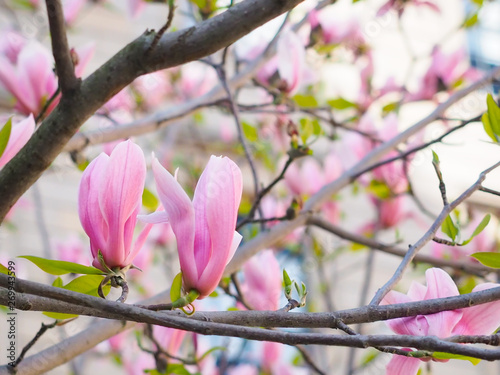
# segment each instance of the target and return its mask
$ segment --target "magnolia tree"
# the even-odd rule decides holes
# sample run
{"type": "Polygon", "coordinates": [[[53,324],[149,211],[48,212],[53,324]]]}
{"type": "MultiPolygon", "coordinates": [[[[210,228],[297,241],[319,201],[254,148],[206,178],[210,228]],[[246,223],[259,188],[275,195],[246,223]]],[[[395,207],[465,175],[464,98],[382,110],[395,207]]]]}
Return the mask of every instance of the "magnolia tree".
{"type": "Polygon", "coordinates": [[[24,249],[18,241],[2,242],[0,257],[0,303],[2,307],[2,356],[0,374],[41,374],[60,366],[75,374],[109,371],[132,374],[409,374],[457,371],[484,373],[500,356],[496,331],[500,324],[500,284],[495,283],[500,262],[497,246],[495,209],[500,192],[485,179],[499,164],[494,156],[500,139],[500,109],[492,86],[500,70],[481,71],[469,66],[464,31],[474,29],[489,4],[474,0],[466,6],[435,1],[389,1],[215,0],[169,0],[165,3],[58,0],[35,1],[7,0],[0,5],[5,14],[0,35],[0,217],[2,238],[26,236],[34,227],[42,234],[42,245],[24,249]],[[103,13],[133,23],[151,13],[163,20],[161,28],[150,27],[95,70],[90,68],[101,56],[79,21],[103,13]],[[57,223],[43,219],[43,198],[35,181],[70,165],[54,196],[72,200],[81,225],[71,233],[48,235],[57,223]],[[469,151],[463,142],[480,140],[480,159],[469,151]],[[465,162],[448,154],[450,139],[454,149],[467,154],[465,162]],[[78,185],[69,196],[64,187],[77,177],[78,185]],[[37,218],[35,227],[24,219],[33,211],[37,218]],[[85,43],[68,43],[78,34],[85,43]]]}

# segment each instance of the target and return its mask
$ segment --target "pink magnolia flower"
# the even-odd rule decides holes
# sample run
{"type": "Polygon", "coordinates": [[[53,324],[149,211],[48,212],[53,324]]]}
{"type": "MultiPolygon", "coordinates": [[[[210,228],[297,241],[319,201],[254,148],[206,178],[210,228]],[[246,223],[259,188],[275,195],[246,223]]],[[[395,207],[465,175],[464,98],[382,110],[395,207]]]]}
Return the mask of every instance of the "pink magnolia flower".
{"type": "Polygon", "coordinates": [[[87,254],[85,250],[84,245],[81,239],[78,235],[72,234],[63,240],[59,240],[55,241],[55,247],[57,254],[57,259],[65,261],[87,265],[89,263],[87,254]]]}
{"type": "Polygon", "coordinates": [[[62,0],[64,18],[67,24],[71,24],[75,21],[86,2],[88,0],[62,0]]]}
{"type": "Polygon", "coordinates": [[[79,191],[79,217],[85,231],[89,237],[94,266],[103,270],[98,258],[99,249],[108,268],[124,268],[131,265],[134,258],[141,248],[152,225],[147,225],[133,244],[133,236],[137,218],[142,202],[142,195],[145,183],[146,167],[144,156],[141,148],[130,141],[125,141],[116,146],[110,156],[102,153],[88,165],[82,176],[79,191]]]}
{"type": "MultiPolygon", "coordinates": [[[[35,129],[35,124],[33,116],[31,113],[28,117],[21,121],[13,124],[11,129],[11,133],[6,147],[2,155],[0,155],[0,168],[9,162],[29,140],[35,129]]],[[[1,125],[0,130],[1,130],[5,125],[1,125]]]]}
{"type": "Polygon", "coordinates": [[[277,44],[277,55],[266,64],[261,69],[257,74],[257,79],[261,82],[272,86],[271,80],[278,71],[280,81],[277,88],[290,95],[294,94],[305,84],[311,83],[314,79],[313,74],[306,64],[306,53],[304,45],[300,37],[288,28],[282,32],[277,44]]]}
{"type": "Polygon", "coordinates": [[[164,351],[171,355],[176,356],[178,353],[187,332],[188,331],[184,331],[172,328],[160,326],[154,326],[153,330],[154,336],[161,347],[164,351]]]}
{"type": "Polygon", "coordinates": [[[11,30],[6,30],[0,33],[0,55],[4,56],[13,64],[17,63],[18,56],[20,52],[23,48],[27,42],[27,39],[15,31],[11,30]]]}
{"type": "Polygon", "coordinates": [[[427,100],[432,99],[437,92],[451,89],[455,85],[462,80],[475,80],[480,77],[480,73],[473,68],[467,66],[467,52],[463,49],[459,49],[449,54],[444,54],[440,47],[435,47],[432,52],[432,58],[431,65],[422,79],[419,89],[414,93],[408,96],[410,100],[427,100]]]}
{"type": "MultiPolygon", "coordinates": [[[[12,95],[15,100],[15,109],[24,114],[28,115],[32,113],[35,115],[39,114],[45,104],[53,95],[57,89],[57,78],[53,70],[54,65],[52,56],[48,50],[39,43],[33,40],[24,44],[18,53],[16,61],[12,61],[14,54],[4,55],[0,55],[0,84],[12,95]]],[[[75,50],[75,54],[79,56],[80,62],[75,68],[75,74],[79,77],[82,73],[89,56],[93,51],[93,47],[85,46],[84,48],[75,50]]],[[[59,98],[58,96],[51,104],[47,110],[47,114],[57,105],[59,98]]]]}
{"type": "Polygon", "coordinates": [[[182,66],[180,70],[181,76],[178,85],[174,88],[176,88],[181,99],[189,99],[203,95],[209,92],[218,82],[217,74],[214,69],[205,64],[198,62],[192,62],[182,66]]]}
{"type": "MultiPolygon", "coordinates": [[[[444,311],[440,313],[393,319],[386,321],[387,325],[397,334],[406,335],[425,336],[430,335],[444,338],[454,335],[489,335],[500,325],[500,300],[485,304],[458,310],[444,311]]],[[[407,294],[391,291],[383,298],[382,304],[394,304],[454,296],[460,295],[458,289],[451,277],[443,270],[436,268],[431,268],[426,271],[427,286],[414,282],[410,286],[407,294]]],[[[419,359],[400,356],[394,356],[387,367],[387,375],[416,375],[420,364],[419,359]]],[[[472,291],[480,291],[499,286],[498,284],[486,283],[475,287],[472,291]]]]}
{"type": "Polygon", "coordinates": [[[235,230],[238,209],[242,193],[242,177],[241,172],[237,165],[227,157],[218,157],[212,156],[201,176],[196,188],[192,202],[175,178],[155,159],[152,164],[156,184],[160,200],[165,209],[164,213],[156,214],[156,222],[164,222],[169,220],[177,241],[180,264],[183,277],[184,290],[188,292],[194,289],[200,293],[200,299],[204,298],[214,291],[221,278],[226,265],[232,257],[242,237],[235,230]]]}
{"type": "Polygon", "coordinates": [[[339,3],[327,7],[320,11],[313,10],[309,12],[308,17],[309,22],[313,31],[320,30],[321,41],[325,44],[334,44],[354,42],[357,44],[364,41],[364,38],[359,19],[352,4],[347,3],[339,3]]]}
{"type": "Polygon", "coordinates": [[[241,287],[246,300],[253,309],[260,310],[277,310],[279,307],[279,300],[281,293],[282,286],[280,266],[272,250],[265,250],[257,254],[244,264],[242,268],[245,280],[241,287]]]}

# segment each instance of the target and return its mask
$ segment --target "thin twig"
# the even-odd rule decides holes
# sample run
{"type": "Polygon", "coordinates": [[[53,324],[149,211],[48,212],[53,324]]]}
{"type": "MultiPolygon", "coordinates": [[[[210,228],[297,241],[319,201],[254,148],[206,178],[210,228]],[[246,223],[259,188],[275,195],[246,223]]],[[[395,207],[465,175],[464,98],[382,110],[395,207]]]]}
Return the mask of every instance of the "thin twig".
{"type": "Polygon", "coordinates": [[[267,186],[261,190],[256,194],[254,202],[250,210],[245,219],[241,220],[236,226],[236,230],[240,229],[244,225],[253,221],[253,218],[262,200],[271,190],[277,183],[283,179],[286,172],[289,167],[293,161],[297,156],[292,156],[290,155],[282,169],[279,175],[267,186]]]}
{"type": "Polygon", "coordinates": [[[47,324],[42,323],[40,328],[34,337],[22,350],[19,356],[16,360],[13,367],[16,368],[17,366],[24,358],[29,349],[35,344],[48,329],[52,329],[59,323],[58,319],[51,324],[45,325],[47,324]]]}
{"type": "MultiPolygon", "coordinates": [[[[257,196],[259,189],[259,179],[255,165],[254,159],[250,151],[250,148],[248,144],[243,131],[243,127],[240,118],[238,108],[236,107],[234,98],[227,80],[225,69],[223,64],[224,60],[223,63],[215,66],[216,71],[223,88],[226,93],[230,108],[232,114],[237,128],[238,136],[239,141],[243,148],[245,155],[247,161],[250,167],[253,179],[254,191],[254,195],[257,196]]],[[[227,55],[224,53],[223,58],[227,55]]]]}
{"type": "Polygon", "coordinates": [[[414,245],[410,247],[407,253],[398,267],[394,274],[384,286],[379,289],[370,303],[370,305],[378,305],[384,297],[402,277],[405,270],[411,262],[419,250],[428,242],[432,239],[442,223],[452,210],[469,197],[480,188],[482,183],[486,177],[486,175],[494,169],[500,166],[500,161],[482,172],[476,182],[454,201],[444,207],[439,215],[430,228],[414,245]]]}
{"type": "Polygon", "coordinates": [[[74,64],[71,55],[66,34],[65,23],[62,5],[60,0],[46,0],[46,4],[49,24],[52,47],[56,68],[56,73],[59,79],[58,83],[63,95],[77,88],[80,82],[80,81],[76,76],[74,70],[74,64]]]}
{"type": "Polygon", "coordinates": [[[174,4],[174,0],[167,0],[168,4],[168,12],[167,21],[164,26],[161,27],[159,31],[155,34],[154,38],[146,52],[146,55],[150,54],[152,50],[156,47],[164,33],[168,30],[171,25],[173,21],[175,8],[176,8],[174,4]]]}
{"type": "MultiPolygon", "coordinates": [[[[405,256],[408,250],[384,244],[373,239],[362,236],[352,233],[332,224],[329,222],[318,216],[313,216],[308,219],[308,224],[316,226],[333,234],[343,239],[366,246],[370,248],[382,251],[386,253],[401,257],[405,256]]],[[[477,263],[473,263],[466,261],[456,261],[448,259],[443,259],[421,254],[416,254],[412,262],[427,263],[439,267],[449,267],[455,270],[482,277],[488,273],[495,272],[499,273],[500,271],[495,270],[477,263]]]]}

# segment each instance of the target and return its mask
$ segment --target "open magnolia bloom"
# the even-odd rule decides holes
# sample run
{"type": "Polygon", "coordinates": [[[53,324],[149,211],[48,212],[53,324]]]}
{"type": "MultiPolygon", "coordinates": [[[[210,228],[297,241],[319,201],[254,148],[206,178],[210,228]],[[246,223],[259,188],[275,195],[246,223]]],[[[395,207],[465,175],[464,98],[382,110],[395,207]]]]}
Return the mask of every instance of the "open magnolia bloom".
{"type": "Polygon", "coordinates": [[[100,250],[105,264],[110,269],[122,269],[131,265],[134,258],[141,248],[152,225],[147,225],[134,243],[133,238],[138,214],[141,207],[146,173],[146,165],[143,153],[140,147],[130,141],[124,141],[117,145],[110,156],[102,153],[88,165],[82,176],[79,191],[79,212],[80,220],[85,231],[89,237],[94,266],[105,271],[105,267],[101,263],[98,256],[100,250]]]}
{"type": "Polygon", "coordinates": [[[209,161],[198,182],[192,202],[175,178],[154,158],[152,165],[158,194],[165,211],[156,213],[144,218],[145,221],[158,223],[169,221],[176,238],[184,288],[185,292],[197,291],[200,299],[204,298],[214,291],[222,277],[225,266],[231,259],[241,240],[241,235],[235,231],[238,210],[242,193],[242,176],[239,168],[230,158],[211,156],[209,161]]]}
{"type": "MultiPolygon", "coordinates": [[[[442,338],[457,335],[488,335],[495,331],[500,325],[500,301],[497,301],[458,310],[445,311],[433,314],[387,320],[387,325],[397,334],[405,335],[426,336],[430,335],[442,338]]],[[[410,286],[407,294],[400,293],[395,291],[390,291],[383,300],[381,304],[394,304],[425,300],[455,296],[459,295],[458,288],[450,276],[444,271],[438,268],[431,268],[426,271],[427,286],[414,282],[410,286]]],[[[421,361],[416,358],[394,355],[387,367],[387,375],[412,375],[417,374],[421,361]]],[[[500,286],[493,283],[485,283],[476,286],[472,292],[484,290],[500,286]]]]}

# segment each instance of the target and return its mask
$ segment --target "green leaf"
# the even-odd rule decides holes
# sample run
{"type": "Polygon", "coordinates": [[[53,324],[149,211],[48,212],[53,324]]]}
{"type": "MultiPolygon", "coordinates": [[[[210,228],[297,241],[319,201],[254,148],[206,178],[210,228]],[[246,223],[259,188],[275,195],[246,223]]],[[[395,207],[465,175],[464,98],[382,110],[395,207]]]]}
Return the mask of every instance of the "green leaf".
{"type": "Polygon", "coordinates": [[[476,259],[481,263],[486,266],[492,268],[500,268],[500,253],[492,252],[480,252],[476,253],[470,255],[476,259]]]}
{"type": "Polygon", "coordinates": [[[468,17],[464,22],[463,26],[466,28],[470,28],[477,24],[478,20],[478,16],[477,12],[468,17]]]}
{"type": "Polygon", "coordinates": [[[465,245],[469,243],[472,239],[483,231],[488,224],[490,220],[491,216],[490,214],[487,214],[478,225],[475,229],[470,238],[462,243],[462,245],[465,245]]]}
{"type": "Polygon", "coordinates": [[[33,263],[45,272],[56,276],[71,273],[79,274],[98,275],[103,275],[103,271],[93,267],[84,266],[79,264],[65,261],[51,260],[39,257],[33,256],[19,256],[19,258],[25,258],[33,263]]]}
{"type": "Polygon", "coordinates": [[[52,284],[52,286],[62,288],[63,286],[63,282],[61,278],[59,277],[57,277],[52,284]]]}
{"type": "Polygon", "coordinates": [[[453,359],[466,360],[470,362],[474,365],[477,365],[481,360],[477,358],[461,355],[448,353],[440,352],[433,352],[432,357],[438,359],[453,359]]]}
{"type": "Polygon", "coordinates": [[[159,200],[158,199],[149,189],[145,188],[144,189],[142,196],[142,205],[151,212],[156,210],[159,204],[159,200]]]}
{"type": "Polygon", "coordinates": [[[292,282],[286,270],[284,268],[283,271],[283,277],[284,285],[285,287],[290,286],[291,286],[292,282]]]}
{"type": "Polygon", "coordinates": [[[491,128],[496,135],[500,135],[500,109],[497,105],[491,94],[487,94],[487,112],[491,128]]]}
{"type": "Polygon", "coordinates": [[[454,241],[455,241],[459,231],[458,227],[455,224],[452,219],[450,215],[448,215],[441,225],[441,229],[443,233],[444,233],[450,238],[454,241]]]}
{"type": "Polygon", "coordinates": [[[8,275],[9,273],[9,272],[8,268],[4,266],[4,265],[0,263],[0,273],[2,273],[8,275]]]}
{"type": "Polygon", "coordinates": [[[182,272],[179,272],[174,278],[171,285],[170,294],[171,302],[174,302],[181,298],[182,282],[182,272]]]}
{"type": "MultiPolygon", "coordinates": [[[[63,287],[64,289],[88,295],[96,297],[99,297],[97,290],[99,285],[103,281],[103,276],[99,275],[84,275],[76,278],[63,287]]],[[[102,288],[104,295],[108,294],[111,288],[110,284],[108,284],[102,288]]]]}
{"type": "Polygon", "coordinates": [[[303,107],[317,107],[318,105],[317,101],[315,97],[311,95],[306,95],[296,94],[292,99],[298,106],[303,107]]]}
{"type": "Polygon", "coordinates": [[[350,108],[358,108],[357,104],[340,97],[341,98],[334,99],[327,101],[327,104],[331,107],[335,109],[342,110],[350,108]]]}
{"type": "MultiPolygon", "coordinates": [[[[63,287],[62,285],[62,281],[59,277],[54,281],[53,286],[60,287],[64,289],[88,295],[96,297],[99,297],[97,291],[99,285],[103,279],[103,275],[85,275],[76,278],[63,287]]],[[[43,314],[49,317],[60,320],[68,319],[73,318],[79,316],[75,314],[69,314],[49,312],[44,312],[43,314]]],[[[104,295],[106,295],[109,293],[111,286],[108,284],[102,288],[104,295]]]]}
{"type": "Polygon", "coordinates": [[[432,151],[433,158],[432,163],[435,164],[439,164],[440,162],[439,158],[436,152],[432,151]]]}
{"type": "Polygon", "coordinates": [[[181,364],[169,363],[165,372],[167,374],[187,375],[191,375],[191,373],[185,368],[183,364],[181,364]]]}
{"type": "Polygon", "coordinates": [[[7,146],[10,137],[12,126],[12,120],[10,117],[0,131],[0,157],[2,156],[7,146]]]}
{"type": "Polygon", "coordinates": [[[372,180],[367,188],[367,191],[375,196],[380,199],[386,199],[392,196],[392,192],[389,186],[385,183],[381,181],[376,180],[372,180]]]}
{"type": "Polygon", "coordinates": [[[481,118],[483,125],[483,127],[487,135],[496,143],[498,142],[498,138],[495,134],[491,126],[491,124],[489,120],[489,117],[487,113],[484,113],[481,118]]]}
{"type": "Polygon", "coordinates": [[[258,136],[258,132],[256,128],[248,123],[247,123],[243,121],[242,124],[242,129],[245,136],[249,141],[253,142],[258,141],[259,137],[258,136]]]}
{"type": "Polygon", "coordinates": [[[303,143],[304,144],[306,144],[310,136],[313,135],[315,128],[312,120],[308,118],[302,118],[299,120],[300,128],[300,136],[303,143]]]}
{"type": "Polygon", "coordinates": [[[400,104],[400,102],[391,102],[382,107],[382,112],[383,116],[385,116],[389,114],[391,112],[393,112],[397,110],[400,104]]]}

